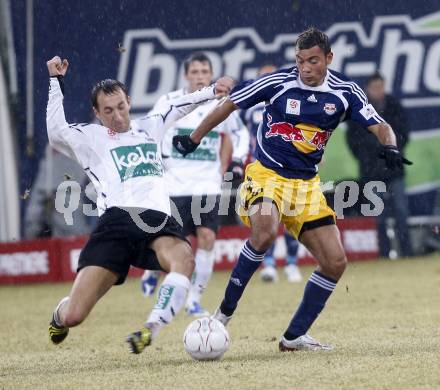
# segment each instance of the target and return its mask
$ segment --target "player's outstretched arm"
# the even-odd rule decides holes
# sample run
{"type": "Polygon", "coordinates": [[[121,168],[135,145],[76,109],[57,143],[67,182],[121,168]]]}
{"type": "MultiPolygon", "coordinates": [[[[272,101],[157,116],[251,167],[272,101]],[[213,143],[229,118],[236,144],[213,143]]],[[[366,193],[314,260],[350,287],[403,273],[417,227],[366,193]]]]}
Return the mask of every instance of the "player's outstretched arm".
{"type": "Polygon", "coordinates": [[[48,71],[50,78],[49,95],[46,115],[46,119],[49,142],[55,147],[61,142],[60,135],[65,128],[68,128],[68,123],[66,122],[63,105],[64,90],[63,79],[67,71],[68,65],[69,65],[67,59],[61,60],[60,56],[55,56],[47,62],[48,71]]]}
{"type": "Polygon", "coordinates": [[[200,105],[215,98],[221,98],[227,95],[231,90],[234,84],[233,80],[228,77],[222,77],[214,84],[196,91],[173,99],[159,101],[151,112],[146,116],[148,117],[161,116],[163,120],[162,130],[166,129],[172,125],[178,120],[187,115],[200,105]]]}
{"type": "Polygon", "coordinates": [[[190,137],[193,142],[199,144],[204,136],[210,131],[223,121],[234,111],[239,108],[229,99],[228,99],[213,110],[200,124],[192,133],[190,137]]]}
{"type": "Polygon", "coordinates": [[[65,76],[69,64],[66,59],[62,60],[59,56],[55,56],[47,62],[48,71],[50,78],[49,95],[47,107],[46,118],[47,129],[49,141],[52,146],[58,150],[64,146],[63,133],[68,130],[69,126],[66,120],[63,105],[64,90],[63,77],[65,76]]]}
{"type": "Polygon", "coordinates": [[[382,150],[379,157],[385,159],[386,164],[389,169],[403,169],[403,164],[412,165],[412,162],[406,159],[400,152],[397,147],[396,138],[394,131],[388,123],[383,122],[373,125],[367,127],[378,139],[382,146],[382,150]]]}
{"type": "Polygon", "coordinates": [[[231,100],[228,99],[217,107],[208,115],[205,118],[190,136],[173,136],[173,146],[184,156],[194,151],[200,143],[202,139],[206,134],[223,121],[234,111],[238,108],[231,100]]]}
{"type": "Polygon", "coordinates": [[[75,150],[80,150],[79,144],[90,144],[84,139],[86,138],[85,131],[68,124],[66,120],[63,106],[64,88],[64,83],[63,78],[66,74],[69,64],[66,59],[62,60],[58,55],[47,61],[47,66],[50,79],[49,95],[46,114],[46,122],[49,142],[55,149],[69,157],[77,158],[75,150]]]}

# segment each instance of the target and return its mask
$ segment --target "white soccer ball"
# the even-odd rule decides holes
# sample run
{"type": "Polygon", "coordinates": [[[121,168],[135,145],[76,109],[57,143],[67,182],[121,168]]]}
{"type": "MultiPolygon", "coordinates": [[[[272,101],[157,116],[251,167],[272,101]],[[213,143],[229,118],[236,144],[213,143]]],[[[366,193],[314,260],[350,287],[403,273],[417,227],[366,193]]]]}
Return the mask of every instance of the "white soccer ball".
{"type": "Polygon", "coordinates": [[[190,323],[184,332],[183,341],[186,352],[195,360],[217,360],[221,358],[228,348],[230,343],[230,340],[228,332],[225,327],[220,321],[206,317],[197,319],[190,323]]]}

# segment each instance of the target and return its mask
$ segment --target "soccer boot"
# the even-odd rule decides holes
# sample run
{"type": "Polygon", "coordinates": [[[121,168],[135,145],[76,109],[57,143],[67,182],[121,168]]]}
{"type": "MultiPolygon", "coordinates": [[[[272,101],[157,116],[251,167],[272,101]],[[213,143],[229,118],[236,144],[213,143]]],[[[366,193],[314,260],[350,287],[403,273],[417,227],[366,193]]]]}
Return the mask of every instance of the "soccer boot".
{"type": "Polygon", "coordinates": [[[49,328],[48,328],[50,340],[51,340],[53,344],[59,344],[67,337],[69,332],[69,328],[64,326],[58,325],[55,319],[55,313],[58,313],[58,310],[62,304],[66,302],[69,298],[70,297],[64,297],[59,303],[55,309],[53,313],[51,323],[50,321],[49,328]]]}
{"type": "Polygon", "coordinates": [[[129,346],[130,353],[138,354],[142,352],[145,348],[151,344],[152,340],[152,333],[150,328],[144,327],[140,331],[134,332],[129,335],[126,340],[129,346]]]}
{"type": "Polygon", "coordinates": [[[210,313],[208,311],[201,307],[200,303],[195,301],[193,301],[190,305],[185,308],[186,312],[189,316],[198,317],[202,317],[209,316],[210,313]]]}
{"type": "Polygon", "coordinates": [[[153,295],[155,291],[158,284],[158,280],[160,275],[160,271],[154,271],[146,270],[141,278],[141,288],[143,295],[147,297],[153,295]]]}
{"type": "Polygon", "coordinates": [[[220,308],[217,308],[214,313],[210,316],[211,319],[215,319],[219,321],[225,326],[226,326],[231,319],[232,318],[232,314],[231,316],[227,316],[221,312],[220,308]]]}
{"type": "Polygon", "coordinates": [[[291,351],[295,351],[308,350],[315,351],[322,350],[329,351],[334,348],[330,345],[322,344],[310,336],[306,334],[292,340],[288,340],[283,336],[279,343],[279,350],[282,352],[291,351]]]}
{"type": "Polygon", "coordinates": [[[298,283],[302,281],[302,276],[299,269],[297,265],[291,264],[286,266],[285,265],[284,272],[287,278],[287,281],[291,283],[298,283]]]}

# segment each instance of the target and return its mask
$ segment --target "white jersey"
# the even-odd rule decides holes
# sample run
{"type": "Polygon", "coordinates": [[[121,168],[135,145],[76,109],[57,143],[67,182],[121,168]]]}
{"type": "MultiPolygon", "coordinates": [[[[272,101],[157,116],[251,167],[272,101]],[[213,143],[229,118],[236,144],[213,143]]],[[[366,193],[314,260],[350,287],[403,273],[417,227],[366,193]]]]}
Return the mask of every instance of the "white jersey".
{"type": "Polygon", "coordinates": [[[47,129],[50,144],[58,151],[75,160],[81,165],[96,189],[99,216],[109,207],[133,207],[157,210],[170,215],[170,201],[163,174],[161,144],[166,128],[190,112],[199,104],[214,98],[214,87],[212,86],[178,98],[165,101],[158,105],[148,115],[132,121],[130,130],[120,134],[98,124],[70,124],[66,122],[63,105],[63,94],[58,79],[53,77],[50,81],[49,97],[47,109],[47,129]]]}
{"type": "MultiPolygon", "coordinates": [[[[249,136],[248,131],[241,120],[237,112],[232,113],[228,118],[212,130],[202,139],[201,143],[195,151],[184,158],[172,145],[172,139],[174,135],[189,135],[196,129],[201,122],[217,105],[219,101],[210,101],[198,107],[190,114],[181,119],[167,130],[162,144],[165,172],[165,179],[171,196],[213,195],[221,192],[222,177],[220,156],[221,140],[221,134],[226,133],[230,135],[233,143],[233,153],[232,158],[245,162],[249,148],[249,136]]],[[[185,93],[184,88],[162,96],[158,101],[154,109],[170,99],[181,98],[185,93]]]]}

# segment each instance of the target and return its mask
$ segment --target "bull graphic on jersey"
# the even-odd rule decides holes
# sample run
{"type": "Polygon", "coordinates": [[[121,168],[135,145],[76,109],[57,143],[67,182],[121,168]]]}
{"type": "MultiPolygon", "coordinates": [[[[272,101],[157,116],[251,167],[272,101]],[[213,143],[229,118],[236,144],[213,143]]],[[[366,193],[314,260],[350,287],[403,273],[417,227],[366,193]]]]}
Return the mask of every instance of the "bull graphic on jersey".
{"type": "Polygon", "coordinates": [[[267,126],[270,129],[266,131],[265,138],[270,138],[276,136],[280,136],[285,142],[292,142],[296,149],[306,154],[318,150],[322,150],[324,149],[331,134],[331,131],[323,130],[316,126],[308,124],[301,123],[294,125],[287,122],[278,122],[272,123],[272,118],[270,114],[267,114],[268,119],[267,126]]]}

